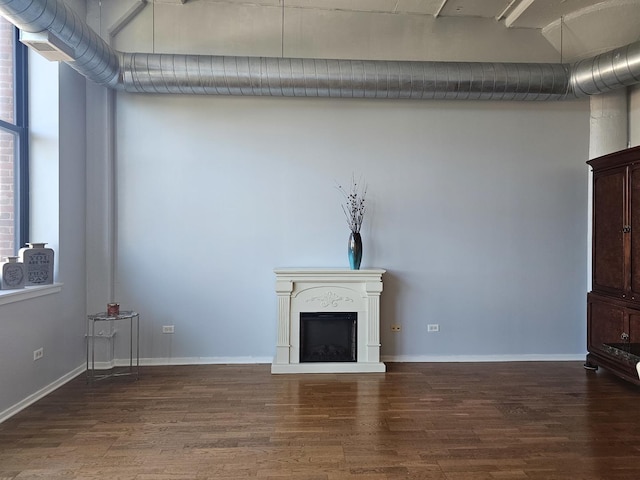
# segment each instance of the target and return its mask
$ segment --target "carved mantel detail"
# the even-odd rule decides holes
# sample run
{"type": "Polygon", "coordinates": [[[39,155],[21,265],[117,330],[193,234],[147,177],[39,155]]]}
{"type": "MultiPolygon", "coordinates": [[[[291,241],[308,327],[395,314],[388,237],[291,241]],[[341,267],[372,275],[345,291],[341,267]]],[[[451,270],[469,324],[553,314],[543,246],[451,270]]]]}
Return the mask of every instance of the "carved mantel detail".
{"type": "Polygon", "coordinates": [[[330,307],[336,308],[339,306],[339,302],[349,302],[353,303],[353,299],[349,297],[343,297],[339,295],[332,291],[327,291],[323,296],[317,296],[313,297],[306,300],[307,303],[312,302],[319,302],[321,306],[325,308],[330,307]]]}

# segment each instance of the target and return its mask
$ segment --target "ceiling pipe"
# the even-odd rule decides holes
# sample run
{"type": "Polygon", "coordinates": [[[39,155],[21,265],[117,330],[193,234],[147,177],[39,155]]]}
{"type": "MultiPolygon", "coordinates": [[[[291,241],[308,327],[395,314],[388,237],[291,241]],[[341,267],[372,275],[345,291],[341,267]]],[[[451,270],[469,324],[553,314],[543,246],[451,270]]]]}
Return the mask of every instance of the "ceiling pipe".
{"type": "Polygon", "coordinates": [[[117,88],[121,84],[120,77],[120,61],[118,53],[112,49],[76,13],[61,0],[0,0],[0,14],[24,32],[36,33],[47,31],[58,41],[64,43],[74,60],[66,63],[94,82],[108,87],[117,88]]]}
{"type": "Polygon", "coordinates": [[[567,71],[562,64],[532,64],[433,62],[410,62],[242,57],[124,53],[123,58],[123,84],[126,91],[134,93],[155,93],[311,97],[368,98],[544,100],[564,99],[569,88],[567,71]]]}
{"type": "Polygon", "coordinates": [[[67,47],[73,60],[66,62],[86,77],[103,86],[133,93],[204,94],[215,95],[248,95],[359,98],[455,99],[467,100],[558,100],[602,93],[640,82],[640,42],[579,62],[575,65],[544,63],[417,62],[405,61],[343,60],[162,54],[120,53],[111,48],[70,8],[61,0],[0,0],[0,13],[24,32],[47,31],[67,47]]]}
{"type": "Polygon", "coordinates": [[[640,83],[640,41],[598,55],[590,59],[582,60],[573,65],[571,76],[571,87],[576,96],[593,95],[640,83]]]}

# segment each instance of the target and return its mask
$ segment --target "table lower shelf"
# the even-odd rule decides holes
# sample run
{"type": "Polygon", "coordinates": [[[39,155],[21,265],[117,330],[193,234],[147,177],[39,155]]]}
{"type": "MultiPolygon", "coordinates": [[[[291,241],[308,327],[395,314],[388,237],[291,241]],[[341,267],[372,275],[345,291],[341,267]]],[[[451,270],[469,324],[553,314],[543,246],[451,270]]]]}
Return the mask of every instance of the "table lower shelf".
{"type": "Polygon", "coordinates": [[[98,381],[116,377],[128,376],[132,376],[135,380],[139,380],[139,369],[136,365],[129,371],[115,371],[116,368],[125,368],[129,370],[129,367],[114,367],[114,369],[105,369],[101,370],[99,369],[91,371],[92,372],[87,371],[87,380],[90,382],[98,381]],[[100,373],[102,372],[110,372],[108,373],[100,373]]]}

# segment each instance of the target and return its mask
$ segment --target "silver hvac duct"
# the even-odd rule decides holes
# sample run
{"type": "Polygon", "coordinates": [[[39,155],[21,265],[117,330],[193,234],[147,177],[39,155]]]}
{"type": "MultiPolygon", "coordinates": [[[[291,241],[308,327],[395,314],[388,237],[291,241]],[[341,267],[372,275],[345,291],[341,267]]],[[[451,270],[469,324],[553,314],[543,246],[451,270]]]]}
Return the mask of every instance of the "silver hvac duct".
{"type": "Polygon", "coordinates": [[[119,77],[120,71],[118,53],[109,46],[69,7],[62,0],[0,0],[0,14],[24,32],[37,33],[47,31],[65,46],[70,55],[75,60],[66,62],[79,72],[96,83],[110,87],[117,87],[119,83],[119,77]]]}
{"type": "Polygon", "coordinates": [[[640,82],[640,42],[579,62],[573,66],[564,64],[375,61],[211,56],[128,53],[123,54],[112,49],[61,0],[0,0],[0,13],[21,29],[30,32],[48,31],[64,44],[74,60],[68,63],[75,69],[98,84],[135,93],[159,93],[376,98],[520,100],[557,100],[601,93],[640,82]]]}
{"type": "Polygon", "coordinates": [[[637,42],[596,56],[590,59],[580,61],[572,66],[570,80],[572,90],[576,96],[593,95],[636,84],[640,81],[640,42],[637,42]]]}
{"type": "Polygon", "coordinates": [[[124,53],[123,58],[123,81],[125,90],[129,92],[306,97],[446,99],[554,100],[566,98],[569,87],[567,67],[561,64],[472,63],[454,62],[411,62],[280,58],[237,57],[124,53]]]}

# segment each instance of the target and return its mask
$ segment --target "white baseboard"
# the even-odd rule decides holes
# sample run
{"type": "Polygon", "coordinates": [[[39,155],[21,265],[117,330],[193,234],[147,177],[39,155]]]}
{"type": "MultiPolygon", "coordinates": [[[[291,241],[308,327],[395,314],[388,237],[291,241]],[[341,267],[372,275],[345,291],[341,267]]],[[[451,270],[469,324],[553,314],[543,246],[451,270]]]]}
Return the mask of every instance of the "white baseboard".
{"type": "Polygon", "coordinates": [[[0,413],[0,424],[24,409],[68,382],[76,377],[86,371],[86,366],[83,361],[83,364],[53,382],[27,397],[23,400],[1,412],[0,413]]]}
{"type": "MultiPolygon", "coordinates": [[[[534,354],[512,355],[444,355],[440,356],[434,355],[394,355],[382,356],[381,361],[395,363],[440,363],[485,362],[513,362],[536,361],[584,361],[586,357],[586,352],[582,354],[534,354]]],[[[235,356],[233,357],[180,357],[140,358],[140,366],[200,365],[215,364],[273,364],[273,357],[268,357],[235,356]]],[[[95,362],[96,370],[109,369],[115,367],[129,366],[129,359],[117,359],[111,362],[95,362]]]]}
{"type": "MultiPolygon", "coordinates": [[[[584,361],[587,353],[582,354],[533,354],[511,355],[445,355],[441,356],[431,355],[394,355],[382,356],[382,362],[412,363],[427,363],[496,362],[555,361],[584,361]]],[[[247,356],[243,357],[192,357],[160,358],[140,358],[140,366],[169,365],[227,364],[272,364],[273,357],[256,357],[247,356]]],[[[128,366],[128,359],[123,360],[116,360],[112,366],[128,366]]]]}
{"type": "MultiPolygon", "coordinates": [[[[198,365],[217,364],[272,364],[273,357],[257,357],[245,356],[237,357],[177,357],[155,358],[140,358],[140,366],[198,365]]],[[[96,369],[110,368],[114,366],[120,367],[129,365],[129,359],[119,359],[112,362],[106,362],[96,363],[96,369]]]]}
{"type": "Polygon", "coordinates": [[[586,352],[583,354],[533,354],[511,355],[444,355],[440,356],[434,355],[414,355],[382,356],[382,362],[415,363],[458,363],[469,362],[473,363],[492,362],[519,362],[536,361],[545,362],[568,361],[584,361],[586,357],[586,352]]]}
{"type": "MultiPolygon", "coordinates": [[[[166,365],[195,365],[218,364],[272,364],[272,357],[253,357],[247,356],[245,357],[186,357],[164,358],[148,358],[140,359],[140,365],[143,366],[166,365]]],[[[126,361],[122,364],[128,365],[128,361],[126,361]]]]}

